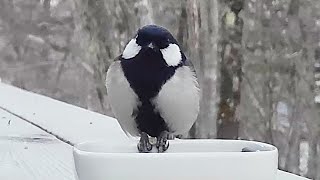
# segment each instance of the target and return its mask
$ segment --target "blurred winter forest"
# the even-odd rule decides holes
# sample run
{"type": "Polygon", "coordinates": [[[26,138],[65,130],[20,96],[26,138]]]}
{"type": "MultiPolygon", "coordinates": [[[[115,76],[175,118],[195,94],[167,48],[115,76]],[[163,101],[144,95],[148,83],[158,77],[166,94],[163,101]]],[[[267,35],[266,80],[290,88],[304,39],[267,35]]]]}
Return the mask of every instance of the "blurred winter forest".
{"type": "Polygon", "coordinates": [[[186,137],[195,138],[225,138],[258,140],[276,145],[279,149],[280,158],[279,165],[281,169],[315,179],[320,180],[320,0],[164,0],[160,1],[154,0],[0,0],[0,77],[3,82],[98,112],[112,116],[104,83],[107,68],[114,58],[118,56],[138,28],[147,24],[157,24],[168,28],[175,36],[183,49],[194,64],[202,90],[201,112],[195,125],[186,137]]]}

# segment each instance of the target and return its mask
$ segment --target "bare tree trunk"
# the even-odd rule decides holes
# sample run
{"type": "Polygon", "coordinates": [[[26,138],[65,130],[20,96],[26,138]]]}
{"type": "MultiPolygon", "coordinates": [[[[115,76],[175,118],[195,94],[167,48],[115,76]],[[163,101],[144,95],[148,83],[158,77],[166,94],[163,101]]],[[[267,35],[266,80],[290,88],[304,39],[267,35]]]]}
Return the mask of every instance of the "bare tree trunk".
{"type": "Polygon", "coordinates": [[[224,14],[222,20],[222,28],[221,35],[222,33],[221,46],[222,50],[221,55],[221,65],[220,70],[221,78],[220,95],[220,99],[218,115],[218,138],[226,138],[237,139],[239,135],[238,133],[239,129],[239,121],[236,116],[236,110],[240,102],[240,87],[242,80],[242,70],[241,72],[242,56],[241,48],[242,42],[242,35],[243,21],[241,17],[239,17],[239,13],[243,8],[243,1],[239,0],[233,0],[229,1],[219,1],[222,3],[227,2],[226,7],[227,5],[228,9],[224,14]]]}
{"type": "Polygon", "coordinates": [[[217,42],[218,44],[219,23],[218,0],[186,0],[181,3],[181,10],[179,30],[177,38],[182,44],[183,48],[187,50],[188,56],[192,62],[196,71],[201,90],[200,112],[197,121],[189,133],[189,137],[194,138],[216,138],[216,123],[217,103],[219,98],[217,89],[219,76],[218,69],[219,64],[218,49],[217,42]]]}
{"type": "Polygon", "coordinates": [[[289,141],[289,147],[288,157],[287,155],[285,170],[286,170],[295,174],[299,174],[300,172],[299,166],[300,164],[300,157],[299,159],[297,155],[300,155],[300,138],[299,133],[292,135],[289,141]]]}
{"type": "MultiPolygon", "coordinates": [[[[315,176],[315,179],[320,179],[320,130],[318,130],[317,137],[315,138],[316,140],[314,146],[316,146],[317,146],[317,155],[315,159],[316,163],[315,170],[317,172],[315,176]]],[[[317,48],[315,50],[315,64],[316,62],[315,69],[315,74],[314,72],[315,81],[316,81],[320,82],[320,66],[317,65],[320,65],[320,43],[317,48]]],[[[320,117],[320,100],[319,101],[319,102],[316,101],[317,95],[320,99],[320,84],[315,83],[316,88],[315,93],[315,103],[317,103],[317,105],[315,106],[318,110],[317,117],[320,117]]],[[[319,129],[320,127],[320,126],[318,127],[319,129]]],[[[319,40],[320,42],[320,39],[319,40]]]]}
{"type": "Polygon", "coordinates": [[[317,170],[318,169],[317,164],[318,166],[317,161],[318,155],[319,155],[317,147],[318,143],[318,139],[311,137],[309,140],[309,151],[308,168],[307,177],[313,179],[315,179],[316,178],[318,173],[317,170]]]}
{"type": "Polygon", "coordinates": [[[200,1],[200,16],[201,20],[200,29],[200,33],[204,35],[204,36],[209,38],[201,38],[200,43],[200,50],[203,50],[200,54],[202,57],[202,61],[200,64],[200,69],[202,69],[202,74],[200,79],[200,83],[202,88],[202,99],[200,105],[200,111],[198,121],[197,137],[202,138],[215,138],[217,135],[217,124],[216,120],[217,114],[217,105],[219,98],[218,93],[219,83],[218,85],[219,75],[218,71],[219,67],[219,63],[218,63],[220,59],[218,55],[219,27],[219,5],[218,0],[208,0],[204,1],[200,1]]]}
{"type": "Polygon", "coordinates": [[[288,150],[286,157],[285,164],[285,170],[286,170],[293,173],[298,174],[300,173],[299,164],[300,166],[300,158],[297,158],[300,153],[301,134],[300,130],[303,128],[299,125],[299,119],[301,119],[300,113],[301,115],[301,109],[299,105],[297,104],[300,102],[295,102],[297,107],[294,107],[294,111],[292,116],[291,119],[291,125],[289,133],[288,150]]]}

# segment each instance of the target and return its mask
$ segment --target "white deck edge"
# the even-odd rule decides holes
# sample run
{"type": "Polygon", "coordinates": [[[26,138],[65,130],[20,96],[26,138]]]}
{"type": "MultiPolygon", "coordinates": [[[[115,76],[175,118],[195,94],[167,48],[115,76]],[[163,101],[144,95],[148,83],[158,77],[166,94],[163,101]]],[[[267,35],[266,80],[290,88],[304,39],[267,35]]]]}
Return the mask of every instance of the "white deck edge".
{"type": "MultiPolygon", "coordinates": [[[[44,96],[23,90],[0,82],[0,108],[4,109],[39,126],[40,127],[68,141],[72,144],[76,144],[84,141],[101,140],[109,141],[117,139],[123,139],[127,138],[125,134],[121,129],[116,119],[100,114],[75,106],[44,96]]],[[[278,173],[278,180],[307,180],[309,179],[299,176],[279,170],[278,173]]]]}

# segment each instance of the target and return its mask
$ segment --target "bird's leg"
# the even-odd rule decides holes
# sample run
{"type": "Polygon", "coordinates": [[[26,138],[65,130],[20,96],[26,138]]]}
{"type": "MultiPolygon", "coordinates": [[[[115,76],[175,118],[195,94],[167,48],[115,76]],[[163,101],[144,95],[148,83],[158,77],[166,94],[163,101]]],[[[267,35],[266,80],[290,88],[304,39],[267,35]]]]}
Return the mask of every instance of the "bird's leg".
{"type": "Polygon", "coordinates": [[[140,153],[146,153],[151,151],[152,149],[152,145],[149,141],[149,138],[147,133],[143,132],[142,131],[140,140],[137,146],[138,149],[140,153]]]}
{"type": "Polygon", "coordinates": [[[158,150],[158,154],[159,153],[165,152],[168,149],[169,145],[168,136],[169,138],[169,132],[167,131],[163,131],[157,138],[156,146],[158,150]]]}

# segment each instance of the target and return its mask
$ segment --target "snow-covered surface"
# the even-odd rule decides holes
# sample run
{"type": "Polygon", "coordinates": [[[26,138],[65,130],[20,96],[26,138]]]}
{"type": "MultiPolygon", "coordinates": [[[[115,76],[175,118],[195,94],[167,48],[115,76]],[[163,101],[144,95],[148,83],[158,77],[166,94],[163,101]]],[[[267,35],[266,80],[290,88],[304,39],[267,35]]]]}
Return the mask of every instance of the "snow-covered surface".
{"type": "MultiPolygon", "coordinates": [[[[4,84],[0,83],[0,114],[0,179],[18,180],[22,179],[27,180],[65,180],[74,179],[72,153],[72,148],[69,144],[65,143],[69,141],[74,144],[86,141],[101,140],[105,142],[125,140],[127,138],[123,132],[115,119],[58,101],[54,100],[50,98],[32,93],[4,84]],[[65,141],[60,141],[57,137],[65,141]]],[[[304,180],[304,178],[280,171],[279,170],[277,180],[304,180]]]]}
{"type": "Polygon", "coordinates": [[[59,136],[60,137],[69,141],[73,144],[79,143],[85,141],[96,140],[97,138],[102,139],[106,139],[110,137],[126,138],[125,134],[121,129],[116,119],[92,112],[79,107],[74,106],[43,96],[25,91],[9,85],[0,84],[0,107],[1,107],[38,125],[59,136]]]}
{"type": "Polygon", "coordinates": [[[278,175],[277,180],[309,180],[309,179],[299,176],[286,172],[278,170],[278,175]]]}
{"type": "Polygon", "coordinates": [[[72,146],[62,142],[53,136],[47,133],[17,117],[5,111],[0,109],[0,179],[3,180],[74,180],[73,169],[73,160],[71,154],[72,146]]]}

